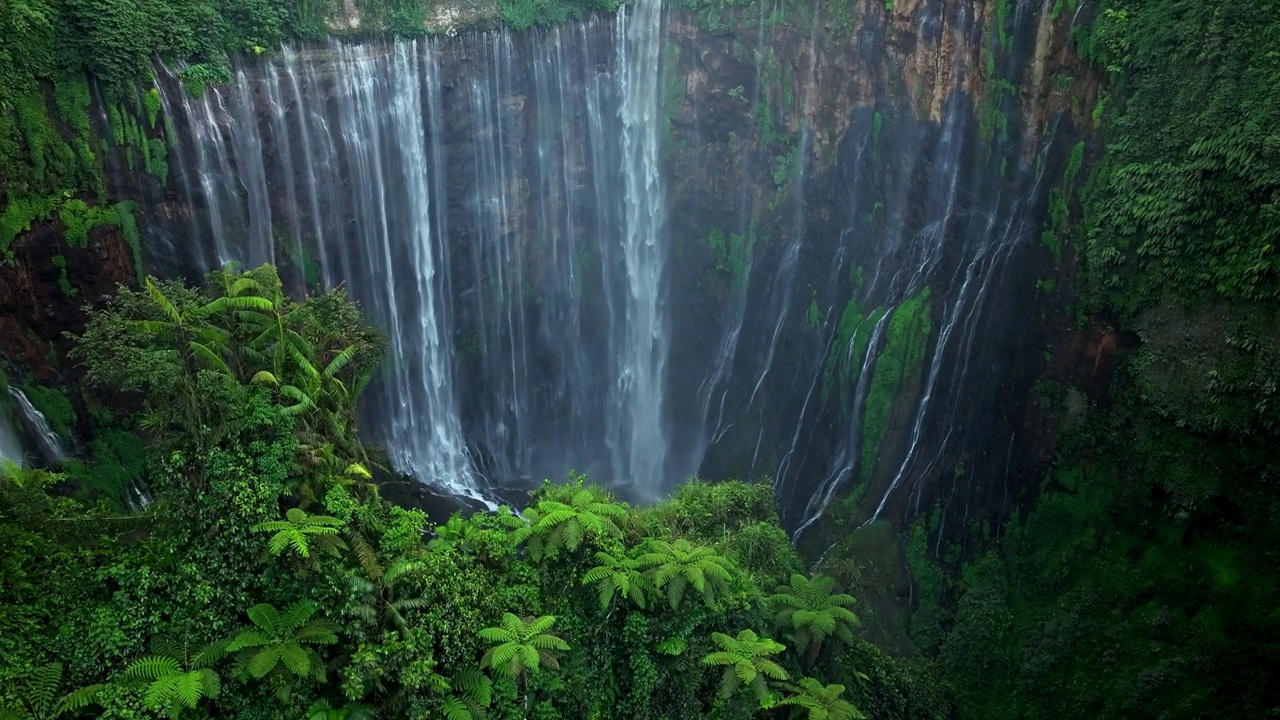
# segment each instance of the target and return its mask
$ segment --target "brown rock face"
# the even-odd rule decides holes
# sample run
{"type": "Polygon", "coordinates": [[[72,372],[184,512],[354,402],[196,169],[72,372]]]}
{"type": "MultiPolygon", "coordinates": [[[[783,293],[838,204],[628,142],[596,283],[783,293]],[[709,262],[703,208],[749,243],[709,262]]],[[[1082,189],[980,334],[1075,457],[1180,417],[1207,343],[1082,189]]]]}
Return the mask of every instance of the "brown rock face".
{"type": "Polygon", "coordinates": [[[116,227],[104,227],[91,231],[87,248],[72,248],[66,245],[61,227],[54,223],[39,223],[29,232],[19,236],[14,243],[16,262],[0,266],[0,354],[30,371],[38,382],[70,381],[75,372],[65,359],[71,343],[63,334],[81,332],[85,321],[83,308],[113,295],[118,284],[130,284],[134,278],[130,251],[116,227]]]}

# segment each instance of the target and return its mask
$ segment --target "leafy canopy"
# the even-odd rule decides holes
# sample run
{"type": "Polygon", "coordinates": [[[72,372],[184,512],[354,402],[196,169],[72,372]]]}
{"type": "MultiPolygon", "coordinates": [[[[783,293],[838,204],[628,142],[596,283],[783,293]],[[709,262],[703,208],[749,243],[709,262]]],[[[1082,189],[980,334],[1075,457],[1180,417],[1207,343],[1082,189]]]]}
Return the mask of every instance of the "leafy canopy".
{"type": "Polygon", "coordinates": [[[569,645],[557,635],[549,632],[556,622],[556,618],[552,616],[527,617],[522,618],[508,612],[503,614],[500,626],[484,628],[478,632],[479,638],[494,644],[482,656],[481,665],[509,678],[521,678],[527,673],[538,673],[544,668],[559,669],[558,652],[569,651],[569,645]]]}

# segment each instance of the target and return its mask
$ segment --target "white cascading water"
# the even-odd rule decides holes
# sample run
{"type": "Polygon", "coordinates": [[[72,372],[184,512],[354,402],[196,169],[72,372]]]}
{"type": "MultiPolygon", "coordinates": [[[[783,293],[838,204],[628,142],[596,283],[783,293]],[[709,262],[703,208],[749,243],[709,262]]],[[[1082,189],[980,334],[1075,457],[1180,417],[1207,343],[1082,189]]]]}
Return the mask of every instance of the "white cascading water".
{"type": "Polygon", "coordinates": [[[598,20],[522,35],[495,32],[385,44],[328,43],[327,48],[292,48],[252,69],[237,68],[232,86],[209,88],[200,99],[165,86],[164,107],[184,119],[185,137],[174,154],[177,180],[202,213],[189,263],[206,268],[229,262],[307,265],[315,286],[345,286],[389,336],[389,355],[366,403],[366,428],[386,444],[397,469],[456,493],[480,497],[487,486],[562,476],[574,468],[651,500],[694,467],[669,470],[664,412],[669,335],[664,293],[667,260],[666,201],[661,174],[662,115],[660,106],[661,2],[648,0],[624,7],[613,23],[598,20]],[[477,59],[479,71],[463,79],[441,71],[442,57],[477,59]],[[484,389],[461,402],[458,394],[480,378],[484,389]],[[537,104],[536,121],[526,122],[523,101],[537,104]]]}
{"type": "Polygon", "coordinates": [[[620,11],[618,23],[622,101],[620,111],[623,129],[623,172],[626,188],[622,246],[628,283],[623,323],[618,328],[623,334],[613,340],[620,346],[616,405],[625,411],[615,419],[609,440],[631,472],[631,481],[642,496],[654,500],[662,493],[667,449],[663,413],[669,337],[665,314],[664,279],[667,257],[665,238],[665,202],[660,155],[662,119],[659,95],[661,56],[661,0],[640,0],[620,11]]]}
{"type": "MultiPolygon", "coordinates": [[[[639,0],[608,16],[520,33],[499,30],[405,41],[288,46],[268,58],[240,58],[231,83],[192,97],[167,69],[158,66],[164,110],[177,132],[170,179],[191,212],[172,213],[167,250],[188,273],[228,262],[277,262],[295,287],[345,288],[389,338],[389,355],[362,403],[362,432],[386,446],[397,469],[460,494],[484,497],[492,486],[526,485],[576,469],[637,499],[655,499],[703,467],[713,475],[772,476],[789,527],[810,528],[854,483],[874,482],[867,512],[880,518],[903,488],[942,471],[1002,407],[974,390],[998,388],[1007,361],[984,350],[983,334],[1012,338],[1019,330],[1000,309],[1026,285],[1009,279],[1010,257],[1034,241],[1048,187],[1007,141],[983,139],[966,90],[971,61],[956,54],[928,119],[885,100],[835,111],[853,116],[848,132],[833,140],[823,99],[840,80],[760,39],[750,104],[767,109],[777,99],[777,62],[798,70],[794,105],[777,110],[796,145],[770,167],[775,195],[762,198],[752,165],[777,148],[719,139],[721,112],[711,101],[724,95],[675,35],[665,49],[661,0],[639,0]],[[896,308],[928,287],[931,328],[915,378],[895,384],[895,424],[874,448],[863,448],[868,397],[896,308]],[[664,152],[668,130],[709,144],[679,151],[744,168],[744,177],[712,177],[664,152]],[[729,273],[701,266],[712,229],[747,248],[729,273]],[[835,342],[846,306],[862,313],[858,333],[835,342]],[[842,362],[836,393],[827,358],[842,362]],[[714,204],[684,196],[687,187],[716,199],[714,204]],[[668,91],[681,102],[664,109],[668,91]]],[[[967,44],[976,29],[967,7],[921,6],[917,36],[940,58],[967,44]]],[[[826,42],[824,5],[815,0],[807,40],[813,48],[826,42]]]]}
{"type": "Polygon", "coordinates": [[[23,392],[17,388],[10,386],[9,391],[24,421],[30,429],[46,461],[54,463],[67,459],[68,455],[64,447],[62,439],[50,426],[45,416],[34,406],[23,392]]]}

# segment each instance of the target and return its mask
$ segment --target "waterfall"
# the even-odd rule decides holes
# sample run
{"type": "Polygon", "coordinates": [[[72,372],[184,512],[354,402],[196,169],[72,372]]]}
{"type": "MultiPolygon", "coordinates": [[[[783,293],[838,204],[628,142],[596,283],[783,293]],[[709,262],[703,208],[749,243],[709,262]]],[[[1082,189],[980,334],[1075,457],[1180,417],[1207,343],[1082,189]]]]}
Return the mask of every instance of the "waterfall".
{"type": "Polygon", "coordinates": [[[46,461],[50,463],[57,463],[67,459],[68,455],[58,434],[52,430],[46,418],[30,401],[22,391],[10,385],[9,391],[11,396],[17,404],[23,420],[36,440],[46,461]]]}
{"type": "Polygon", "coordinates": [[[13,426],[9,418],[8,413],[0,408],[0,459],[21,466],[24,461],[24,454],[19,434],[13,426]]]}
{"type": "Polygon", "coordinates": [[[618,21],[622,100],[625,219],[622,247],[628,283],[623,321],[618,328],[623,337],[614,338],[623,350],[617,354],[622,362],[617,374],[617,406],[623,410],[620,418],[615,419],[610,444],[627,452],[625,465],[630,470],[630,480],[645,498],[655,499],[662,490],[663,466],[667,454],[663,412],[668,333],[665,320],[664,277],[667,253],[664,238],[665,196],[660,171],[660,135],[659,70],[661,63],[661,0],[639,0],[634,6],[624,6],[618,21]],[[617,419],[625,421],[629,427],[617,425],[617,419]]]}
{"type": "MultiPolygon", "coordinates": [[[[389,355],[361,402],[361,434],[385,445],[396,470],[456,493],[483,499],[496,487],[525,486],[577,470],[640,501],[655,499],[697,471],[711,476],[772,477],[787,525],[812,528],[842,493],[868,492],[860,522],[921,498],[919,489],[971,452],[986,458],[986,429],[1009,438],[1015,400],[1001,394],[1021,363],[999,348],[1028,341],[1025,308],[1033,284],[1010,269],[1028,266],[1059,149],[1057,121],[1028,130],[983,128],[972,97],[972,56],[958,51],[983,35],[968,6],[922,6],[915,22],[918,50],[948,62],[910,104],[879,84],[889,73],[876,32],[857,34],[859,64],[851,80],[822,64],[830,13],[816,0],[796,58],[758,35],[754,89],[728,88],[719,65],[687,52],[689,25],[675,18],[668,34],[661,0],[638,0],[609,15],[522,33],[498,30],[402,40],[287,45],[267,57],[236,57],[230,82],[193,97],[166,67],[156,66],[164,108],[174,129],[170,181],[188,211],[169,213],[151,248],[190,277],[227,262],[275,262],[294,293],[343,287],[389,338],[389,355]],[[909,368],[881,362],[905,303],[928,315],[909,368]],[[893,370],[891,412],[878,372],[893,370]],[[826,97],[858,99],[833,111],[826,97]]],[[[1036,25],[1030,9],[1016,23],[1036,25]]]]}
{"type": "Polygon", "coordinates": [[[232,261],[252,265],[269,261],[301,269],[300,281],[313,289],[344,286],[390,339],[389,357],[363,402],[363,430],[386,445],[396,469],[458,493],[479,497],[492,486],[563,477],[574,468],[614,486],[629,486],[637,497],[654,498],[696,468],[671,466],[667,448],[665,375],[669,339],[664,277],[668,261],[659,88],[662,4],[645,0],[606,18],[521,34],[500,31],[387,43],[331,42],[324,46],[287,46],[270,60],[244,60],[227,87],[211,87],[198,99],[183,90],[166,68],[158,67],[165,104],[180,135],[174,180],[197,213],[185,266],[200,271],[232,261]]]}

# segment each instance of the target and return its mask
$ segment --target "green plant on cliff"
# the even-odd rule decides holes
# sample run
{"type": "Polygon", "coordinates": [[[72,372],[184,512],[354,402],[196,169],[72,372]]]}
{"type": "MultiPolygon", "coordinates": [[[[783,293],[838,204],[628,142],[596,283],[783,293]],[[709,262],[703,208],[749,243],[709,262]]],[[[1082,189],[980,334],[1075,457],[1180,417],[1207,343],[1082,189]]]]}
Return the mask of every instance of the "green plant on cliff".
{"type": "Polygon", "coordinates": [[[40,198],[36,199],[20,198],[11,201],[0,216],[0,252],[4,261],[12,262],[14,258],[12,244],[18,235],[30,229],[32,223],[48,217],[58,205],[59,198],[40,198]]]}
{"type": "Polygon", "coordinates": [[[1223,301],[1280,301],[1280,223],[1276,222],[1274,194],[1280,190],[1280,135],[1273,120],[1280,108],[1280,62],[1274,55],[1275,39],[1280,32],[1280,8],[1270,3],[1242,7],[1217,0],[1189,6],[1167,1],[1140,5],[1109,1],[1088,33],[1081,37],[1081,53],[1110,69],[1120,97],[1109,106],[1104,128],[1109,137],[1106,157],[1096,170],[1086,198],[1089,279],[1098,301],[1128,313],[1168,292],[1184,302],[1221,297],[1223,301]]]}
{"type": "Polygon", "coordinates": [[[57,255],[52,258],[53,265],[58,268],[60,273],[58,280],[59,288],[65,297],[72,298],[78,294],[78,290],[71,285],[67,272],[66,259],[61,255],[57,255]]]}
{"type": "Polygon", "coordinates": [[[718,229],[711,231],[705,242],[712,255],[713,261],[711,271],[725,279],[730,289],[743,289],[748,282],[757,238],[756,225],[753,221],[744,236],[737,233],[725,233],[718,229]]]}
{"type": "Polygon", "coordinates": [[[616,10],[620,4],[619,0],[497,0],[504,19],[512,27],[520,32],[536,26],[559,24],[571,19],[580,19],[590,12],[600,10],[611,12],[616,10]]]}
{"type": "Polygon", "coordinates": [[[915,295],[906,299],[894,310],[885,330],[885,339],[880,353],[875,359],[864,405],[861,427],[862,436],[859,475],[864,480],[871,476],[888,430],[888,423],[900,390],[919,374],[932,328],[930,288],[925,287],[915,295]]]}

